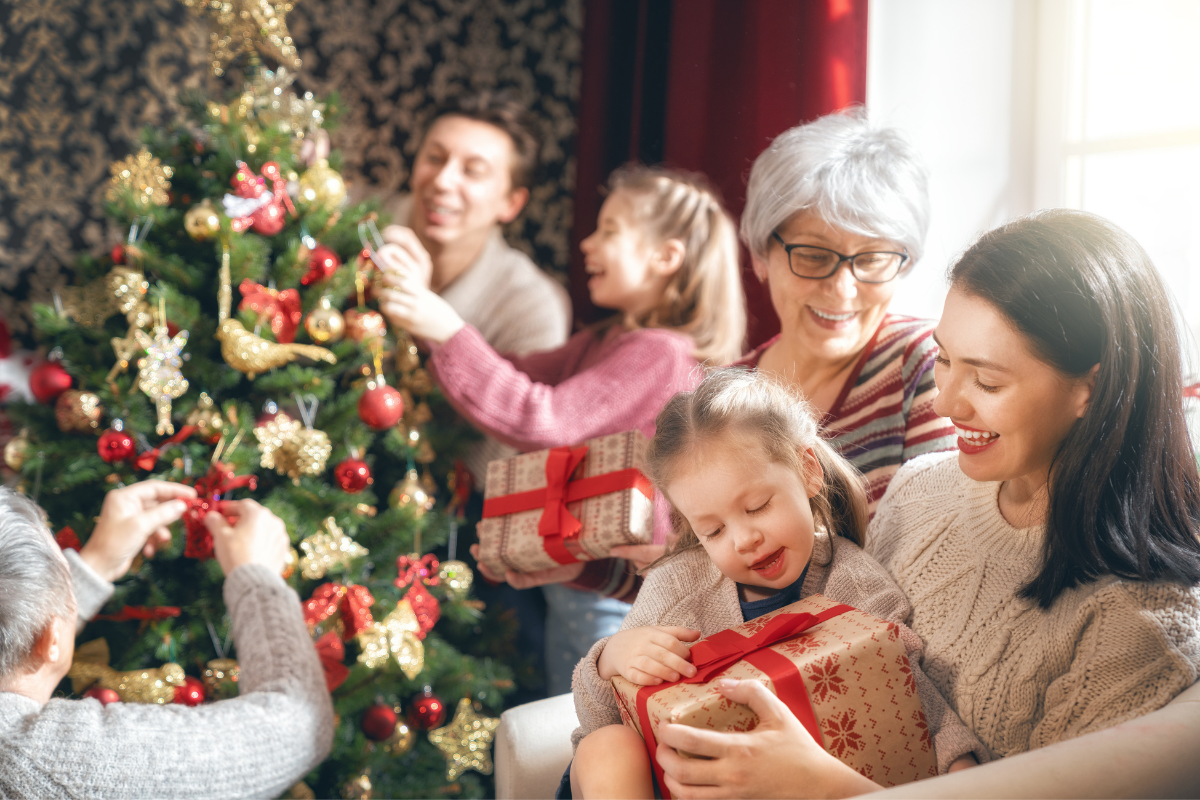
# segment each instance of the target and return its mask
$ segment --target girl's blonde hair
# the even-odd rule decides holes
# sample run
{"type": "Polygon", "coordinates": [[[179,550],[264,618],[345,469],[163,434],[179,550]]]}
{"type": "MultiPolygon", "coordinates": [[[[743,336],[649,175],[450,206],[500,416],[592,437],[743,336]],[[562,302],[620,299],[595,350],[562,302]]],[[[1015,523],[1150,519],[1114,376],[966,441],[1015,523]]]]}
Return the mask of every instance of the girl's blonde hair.
{"type": "MultiPolygon", "coordinates": [[[[650,441],[646,457],[647,475],[665,493],[681,458],[693,454],[701,444],[725,434],[749,445],[755,445],[770,461],[781,464],[804,476],[803,451],[812,449],[823,472],[823,489],[810,500],[815,522],[831,534],[837,534],[863,546],[868,518],[867,500],[863,476],[821,436],[812,406],[774,379],[758,371],[736,368],[715,370],[694,391],[677,393],[657,416],[655,436],[650,441]]],[[[700,545],[697,535],[678,512],[671,509],[676,536],[666,557],[700,545]]]]}
{"type": "Polygon", "coordinates": [[[656,167],[629,165],[617,169],[609,178],[608,193],[627,192],[635,204],[635,222],[659,243],[676,238],[684,244],[683,263],[669,281],[659,306],[623,321],[628,328],[668,328],[687,334],[695,341],[694,355],[699,361],[717,365],[727,364],[741,355],[746,323],[745,301],[740,276],[737,229],[715,192],[700,175],[656,167]]]}

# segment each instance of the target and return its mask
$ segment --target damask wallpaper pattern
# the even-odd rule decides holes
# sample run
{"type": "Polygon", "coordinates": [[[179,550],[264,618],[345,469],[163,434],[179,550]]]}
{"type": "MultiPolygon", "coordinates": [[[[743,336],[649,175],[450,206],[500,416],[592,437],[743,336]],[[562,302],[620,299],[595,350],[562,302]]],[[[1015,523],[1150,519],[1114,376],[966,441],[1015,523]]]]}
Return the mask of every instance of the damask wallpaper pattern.
{"type": "MultiPolygon", "coordinates": [[[[117,240],[101,213],[109,162],[132,151],[142,126],[168,123],[179,111],[175,99],[180,88],[212,84],[207,69],[207,28],[176,0],[0,0],[0,313],[17,332],[26,326],[28,300],[48,300],[53,287],[69,283],[77,252],[103,252],[117,240]]],[[[574,185],[574,149],[583,9],[581,0],[300,0],[287,22],[305,64],[296,87],[322,96],[337,91],[343,112],[333,142],[344,154],[344,175],[359,191],[403,191],[421,131],[435,105],[464,90],[508,89],[527,105],[543,123],[543,168],[527,209],[506,234],[544,268],[562,274],[567,265],[574,185]]]]}

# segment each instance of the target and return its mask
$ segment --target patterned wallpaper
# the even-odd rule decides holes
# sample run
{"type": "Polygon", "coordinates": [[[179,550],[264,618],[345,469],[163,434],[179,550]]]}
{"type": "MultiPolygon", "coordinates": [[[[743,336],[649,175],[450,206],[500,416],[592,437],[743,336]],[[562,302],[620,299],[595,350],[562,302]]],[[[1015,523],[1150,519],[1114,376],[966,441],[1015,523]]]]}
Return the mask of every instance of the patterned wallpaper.
{"type": "MultiPolygon", "coordinates": [[[[130,153],[142,126],[167,122],[179,111],[175,99],[179,88],[212,83],[207,71],[207,29],[176,0],[0,0],[0,313],[17,332],[25,329],[27,301],[49,299],[51,287],[69,283],[74,256],[81,251],[105,252],[118,238],[103,219],[102,203],[110,161],[130,153]]],[[[300,0],[287,21],[305,66],[295,86],[321,96],[337,91],[343,112],[333,140],[344,156],[344,177],[358,188],[388,193],[404,190],[419,135],[433,106],[464,90],[509,89],[527,104],[543,124],[543,169],[526,211],[510,227],[507,237],[543,267],[563,274],[568,260],[574,176],[573,154],[580,65],[582,0],[300,0]]]]}

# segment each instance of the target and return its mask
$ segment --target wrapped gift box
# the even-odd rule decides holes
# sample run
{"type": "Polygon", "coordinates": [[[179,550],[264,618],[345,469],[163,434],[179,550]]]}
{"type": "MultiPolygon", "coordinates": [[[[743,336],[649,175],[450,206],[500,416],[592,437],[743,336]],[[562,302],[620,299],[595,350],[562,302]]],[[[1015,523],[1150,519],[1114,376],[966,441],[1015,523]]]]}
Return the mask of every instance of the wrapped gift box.
{"type": "MultiPolygon", "coordinates": [[[[716,690],[718,678],[759,680],[784,701],[814,738],[829,752],[861,774],[887,787],[937,775],[936,756],[898,626],[816,594],[785,608],[701,640],[690,649],[699,674],[686,681],[642,687],[617,676],[612,680],[623,720],[641,733],[653,761],[657,745],[656,728],[665,721],[720,731],[751,731],[758,719],[748,706],[731,702],[716,690]]],[[[656,762],[654,768],[662,788],[662,776],[656,762]]]]}
{"type": "Polygon", "coordinates": [[[479,560],[496,572],[528,572],[607,557],[610,549],[618,545],[651,543],[654,524],[652,484],[641,472],[647,439],[637,430],[590,439],[578,447],[542,450],[488,463],[483,518],[477,528],[480,545],[479,560]]]}

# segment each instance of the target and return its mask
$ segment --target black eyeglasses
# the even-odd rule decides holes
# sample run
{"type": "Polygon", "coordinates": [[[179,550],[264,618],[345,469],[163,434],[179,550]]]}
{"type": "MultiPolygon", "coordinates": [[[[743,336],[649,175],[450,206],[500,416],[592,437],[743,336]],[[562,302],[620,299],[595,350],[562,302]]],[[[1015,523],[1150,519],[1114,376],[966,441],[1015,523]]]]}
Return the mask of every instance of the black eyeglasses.
{"type": "Polygon", "coordinates": [[[771,236],[780,243],[787,254],[790,271],[797,277],[816,280],[827,278],[835,274],[844,262],[849,262],[852,274],[859,282],[876,284],[890,282],[899,275],[909,256],[898,252],[867,252],[849,256],[826,248],[800,244],[787,244],[776,231],[771,236]]]}

